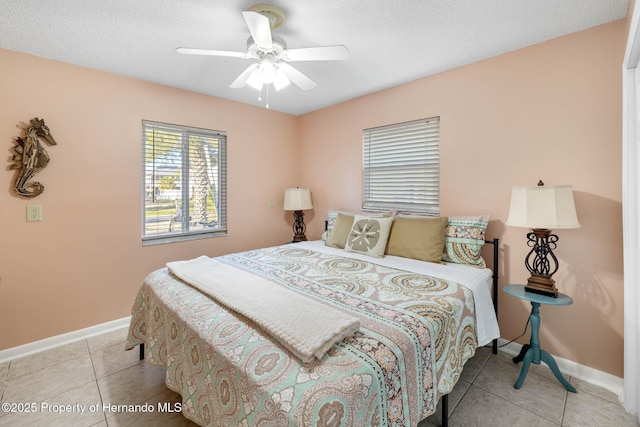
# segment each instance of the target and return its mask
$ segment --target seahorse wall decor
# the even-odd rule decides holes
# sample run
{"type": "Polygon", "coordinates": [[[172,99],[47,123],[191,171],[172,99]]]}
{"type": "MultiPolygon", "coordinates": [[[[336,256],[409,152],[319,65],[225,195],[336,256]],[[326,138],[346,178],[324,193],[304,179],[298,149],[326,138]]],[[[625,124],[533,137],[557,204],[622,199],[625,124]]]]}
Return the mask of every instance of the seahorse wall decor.
{"type": "Polygon", "coordinates": [[[19,169],[14,186],[16,192],[20,195],[28,198],[32,198],[41,194],[44,190],[44,186],[39,182],[29,182],[36,174],[46,167],[49,162],[50,158],[44,146],[41,142],[40,138],[44,139],[48,144],[53,145],[57,144],[50,132],[49,128],[45,124],[44,119],[40,119],[36,118],[31,119],[29,127],[24,123],[16,126],[25,131],[24,137],[17,137],[13,148],[16,154],[12,158],[13,163],[9,169],[19,169]]]}

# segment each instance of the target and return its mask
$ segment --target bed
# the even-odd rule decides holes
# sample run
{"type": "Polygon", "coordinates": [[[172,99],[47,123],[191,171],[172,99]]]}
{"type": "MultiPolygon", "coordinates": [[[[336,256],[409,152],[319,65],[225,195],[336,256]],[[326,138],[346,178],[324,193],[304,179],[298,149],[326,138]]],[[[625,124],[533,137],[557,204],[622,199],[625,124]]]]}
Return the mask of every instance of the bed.
{"type": "MultiPolygon", "coordinates": [[[[260,321],[241,315],[209,296],[198,287],[178,278],[171,266],[152,272],[144,281],[133,306],[127,349],[140,345],[141,353],[149,363],[166,366],[166,386],[182,395],[183,415],[202,426],[346,425],[363,426],[412,426],[436,411],[438,400],[447,396],[459,378],[465,362],[474,355],[477,347],[493,342],[499,335],[492,292],[497,288],[492,269],[452,262],[435,263],[387,254],[380,258],[327,245],[326,239],[259,249],[217,257],[212,261],[242,275],[253,275],[327,306],[326,314],[314,315],[318,327],[331,321],[330,310],[337,310],[358,321],[357,331],[334,342],[324,354],[304,362],[271,334],[260,321]]],[[[494,267],[497,263],[497,238],[494,243],[494,267]]]]}

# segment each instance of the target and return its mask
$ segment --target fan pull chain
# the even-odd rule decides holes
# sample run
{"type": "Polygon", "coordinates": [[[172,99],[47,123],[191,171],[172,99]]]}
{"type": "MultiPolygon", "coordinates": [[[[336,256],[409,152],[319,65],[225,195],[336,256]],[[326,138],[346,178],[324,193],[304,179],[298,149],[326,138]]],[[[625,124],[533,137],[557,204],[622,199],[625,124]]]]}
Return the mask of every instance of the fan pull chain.
{"type": "Polygon", "coordinates": [[[269,85],[267,84],[268,85],[263,85],[263,88],[261,88],[259,93],[258,100],[260,102],[262,102],[262,92],[264,87],[266,87],[266,104],[265,106],[268,110],[269,108],[269,85]]]}
{"type": "Polygon", "coordinates": [[[269,105],[269,84],[265,85],[263,85],[260,89],[258,96],[258,102],[261,103],[262,101],[262,93],[265,87],[266,87],[266,103],[265,107],[268,109],[270,108],[269,105]]]}

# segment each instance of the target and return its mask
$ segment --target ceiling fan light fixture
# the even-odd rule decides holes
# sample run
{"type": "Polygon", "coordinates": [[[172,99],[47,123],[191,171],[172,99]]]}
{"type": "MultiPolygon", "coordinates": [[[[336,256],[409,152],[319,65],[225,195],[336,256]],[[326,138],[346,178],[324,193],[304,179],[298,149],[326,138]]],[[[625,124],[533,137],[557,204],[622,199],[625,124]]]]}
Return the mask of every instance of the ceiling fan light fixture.
{"type": "Polygon", "coordinates": [[[270,84],[273,82],[276,75],[276,69],[275,65],[272,61],[265,59],[260,64],[257,70],[260,73],[262,82],[265,84],[270,84]]]}
{"type": "Polygon", "coordinates": [[[250,75],[247,80],[246,84],[259,91],[261,91],[263,84],[261,73],[257,67],[250,75]]]}
{"type": "Polygon", "coordinates": [[[277,64],[269,60],[264,60],[255,66],[246,79],[246,84],[255,89],[261,91],[264,85],[273,84],[275,89],[277,91],[289,85],[290,81],[277,64]]]}

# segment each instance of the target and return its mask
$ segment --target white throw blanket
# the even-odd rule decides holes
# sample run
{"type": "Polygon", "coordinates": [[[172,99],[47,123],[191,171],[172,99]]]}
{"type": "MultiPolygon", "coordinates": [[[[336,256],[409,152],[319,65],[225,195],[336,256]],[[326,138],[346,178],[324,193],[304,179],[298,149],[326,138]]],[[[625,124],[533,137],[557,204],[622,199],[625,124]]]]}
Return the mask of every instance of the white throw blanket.
{"type": "Polygon", "coordinates": [[[305,296],[265,278],[231,266],[207,257],[203,256],[192,260],[166,263],[170,273],[215,299],[216,301],[254,321],[304,362],[310,362],[315,358],[320,359],[334,343],[355,333],[360,327],[359,320],[339,310],[305,296]]]}

